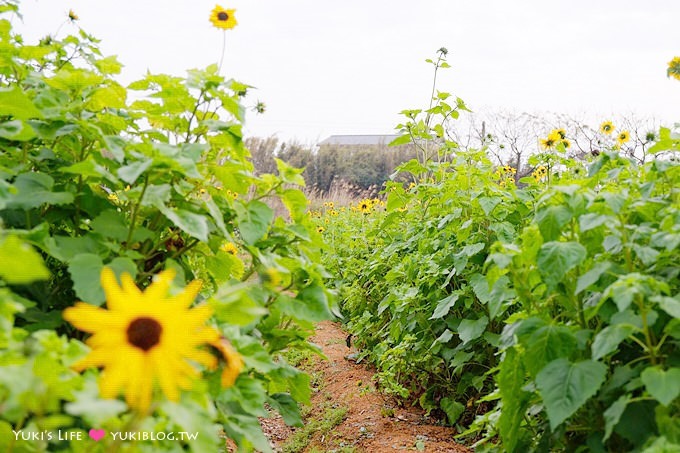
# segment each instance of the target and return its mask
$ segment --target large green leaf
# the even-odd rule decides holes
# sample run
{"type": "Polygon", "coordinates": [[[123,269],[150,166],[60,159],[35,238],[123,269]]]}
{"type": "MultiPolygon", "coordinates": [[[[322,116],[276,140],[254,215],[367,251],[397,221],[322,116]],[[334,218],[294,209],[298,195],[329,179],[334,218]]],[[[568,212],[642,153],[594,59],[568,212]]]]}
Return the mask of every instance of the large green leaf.
{"type": "Polygon", "coordinates": [[[591,397],[595,394],[602,384],[606,376],[607,368],[604,364],[588,360],[575,363],[571,363],[567,359],[561,358],[550,363],[536,376],[536,384],[545,405],[551,427],[553,431],[563,422],[572,415],[591,397]]]}
{"type": "Polygon", "coordinates": [[[482,316],[482,317],[476,320],[464,319],[460,322],[457,331],[462,342],[465,344],[479,337],[483,334],[485,329],[488,324],[488,319],[486,316],[482,316]]]}
{"type": "Polygon", "coordinates": [[[29,209],[41,206],[46,203],[54,205],[71,203],[74,199],[73,193],[67,192],[51,192],[54,185],[54,179],[47,174],[30,172],[19,174],[14,182],[14,186],[17,190],[16,194],[8,200],[7,207],[17,209],[29,209]]]}
{"type": "Polygon", "coordinates": [[[592,345],[592,356],[593,360],[598,360],[617,349],[618,345],[635,331],[635,327],[631,325],[618,324],[606,327],[596,335],[592,345]]]}
{"type": "Polygon", "coordinates": [[[577,347],[577,340],[569,327],[557,324],[549,324],[544,321],[537,318],[529,318],[521,323],[517,330],[517,333],[520,343],[525,347],[524,362],[531,376],[536,376],[539,371],[546,365],[556,359],[561,358],[569,358],[577,347]]]}
{"type": "Polygon", "coordinates": [[[19,86],[15,85],[10,88],[0,88],[0,116],[10,116],[17,119],[26,120],[32,118],[43,118],[42,112],[37,108],[19,86]]]}
{"type": "Polygon", "coordinates": [[[561,205],[550,206],[537,212],[535,219],[538,224],[541,234],[545,241],[553,241],[559,237],[562,229],[572,218],[572,212],[567,206],[561,205]]]}
{"type": "Polygon", "coordinates": [[[659,367],[649,367],[644,370],[640,377],[648,393],[665,406],[667,406],[680,395],[680,368],[675,367],[665,371],[659,367]]]}
{"type": "Polygon", "coordinates": [[[73,286],[77,297],[82,301],[95,305],[102,305],[106,299],[100,283],[100,276],[103,266],[103,262],[100,256],[87,253],[83,253],[75,256],[69,263],[69,272],[73,281],[73,286]]]}
{"type": "Polygon", "coordinates": [[[27,284],[39,280],[45,280],[50,277],[50,273],[44,264],[41,256],[29,245],[23,242],[17,236],[11,235],[3,240],[0,244],[0,276],[7,284],[27,284]]]}
{"type": "Polygon", "coordinates": [[[445,397],[441,399],[440,404],[441,409],[446,413],[448,420],[449,424],[453,425],[457,422],[460,417],[465,410],[465,405],[462,404],[449,397],[445,397]]]}
{"type": "Polygon", "coordinates": [[[274,217],[274,213],[272,209],[264,203],[259,201],[251,201],[245,209],[241,208],[238,209],[239,221],[239,231],[247,244],[252,245],[265,236],[269,230],[270,224],[274,217]]]}
{"type": "Polygon", "coordinates": [[[614,429],[618,423],[628,404],[631,398],[627,395],[623,395],[604,412],[605,428],[605,433],[603,441],[606,441],[610,436],[614,429]]]}
{"type": "Polygon", "coordinates": [[[459,293],[452,293],[439,301],[436,306],[433,315],[428,319],[438,319],[446,316],[451,308],[454,307],[459,297],[459,293]]]}
{"type": "Polygon", "coordinates": [[[586,249],[580,243],[574,242],[558,242],[554,241],[543,244],[540,249],[537,258],[537,265],[547,285],[554,288],[563,279],[567,272],[583,262],[587,254],[586,249]]]}
{"type": "Polygon", "coordinates": [[[202,241],[207,241],[209,230],[206,216],[182,209],[172,208],[159,204],[158,209],[172,222],[183,231],[193,237],[202,241]]]}
{"type": "Polygon", "coordinates": [[[497,382],[503,406],[500,416],[498,424],[500,435],[502,439],[504,448],[508,451],[515,451],[515,448],[520,438],[520,428],[525,417],[525,413],[529,400],[530,394],[522,389],[526,383],[526,372],[515,348],[511,348],[506,351],[497,376],[497,382]]]}

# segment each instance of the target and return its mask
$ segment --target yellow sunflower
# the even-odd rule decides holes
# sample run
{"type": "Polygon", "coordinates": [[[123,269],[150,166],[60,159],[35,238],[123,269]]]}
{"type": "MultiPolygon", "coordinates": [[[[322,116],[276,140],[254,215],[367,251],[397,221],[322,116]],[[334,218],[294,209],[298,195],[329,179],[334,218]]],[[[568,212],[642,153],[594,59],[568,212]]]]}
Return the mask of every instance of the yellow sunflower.
{"type": "Polygon", "coordinates": [[[79,17],[71,8],[68,13],[68,17],[70,21],[74,22],[80,19],[79,18],[79,17]]]}
{"type": "Polygon", "coordinates": [[[226,9],[219,5],[216,5],[214,9],[211,11],[210,20],[214,27],[225,30],[229,29],[233,29],[237,24],[234,13],[235,13],[235,9],[226,9]]]}
{"type": "Polygon", "coordinates": [[[326,229],[322,226],[318,226],[317,228],[317,232],[319,233],[323,233],[325,230],[326,229]]]}
{"type": "Polygon", "coordinates": [[[571,145],[571,142],[567,139],[563,139],[559,142],[564,146],[565,149],[569,149],[571,145]]]}
{"type": "Polygon", "coordinates": [[[361,201],[360,201],[357,207],[360,212],[365,213],[370,213],[373,207],[373,202],[369,199],[365,199],[361,201]]]}
{"type": "Polygon", "coordinates": [[[680,57],[676,56],[668,63],[667,74],[668,77],[672,77],[678,80],[680,80],[680,57]]]}
{"type": "Polygon", "coordinates": [[[548,136],[549,137],[545,139],[541,139],[540,143],[542,148],[546,150],[551,149],[555,146],[557,141],[554,137],[548,136]]]}
{"type": "Polygon", "coordinates": [[[563,140],[566,138],[566,133],[565,129],[561,128],[560,128],[552,131],[552,133],[559,135],[560,139],[563,140]]]}
{"type": "Polygon", "coordinates": [[[627,131],[623,131],[619,133],[617,137],[617,142],[620,146],[621,145],[629,141],[630,139],[630,133],[627,131]]]}
{"type": "Polygon", "coordinates": [[[220,250],[227,253],[234,255],[238,255],[238,249],[235,244],[231,242],[227,242],[220,246],[220,250]]]}
{"type": "Polygon", "coordinates": [[[603,133],[607,134],[611,134],[614,130],[614,126],[612,122],[610,121],[604,121],[600,126],[600,131],[603,133]]]}
{"type": "Polygon", "coordinates": [[[209,343],[221,353],[222,357],[226,363],[223,369],[221,377],[221,383],[222,387],[229,387],[234,384],[244,365],[242,357],[234,350],[229,341],[221,337],[220,339],[209,343]]]}
{"type": "Polygon", "coordinates": [[[88,355],[73,366],[78,371],[91,367],[104,367],[99,383],[102,398],[115,398],[123,389],[128,406],[144,413],[149,409],[155,384],[159,385],[168,400],[179,401],[179,389],[191,389],[192,380],[199,376],[199,372],[188,360],[212,368],[217,365],[216,358],[206,350],[198,349],[203,344],[216,342],[220,336],[214,328],[204,325],[213,312],[206,304],[190,308],[201,286],[201,281],[193,281],[179,294],[172,296],[167,295],[175,270],[166,270],[157,275],[153,283],[141,292],[128,273],[121,274],[122,287],[118,285],[114,272],[106,266],[101,273],[101,284],[105,292],[108,310],[83,302],[79,302],[63,311],[63,318],[79,329],[92,334],[86,342],[92,349],[88,355]]]}

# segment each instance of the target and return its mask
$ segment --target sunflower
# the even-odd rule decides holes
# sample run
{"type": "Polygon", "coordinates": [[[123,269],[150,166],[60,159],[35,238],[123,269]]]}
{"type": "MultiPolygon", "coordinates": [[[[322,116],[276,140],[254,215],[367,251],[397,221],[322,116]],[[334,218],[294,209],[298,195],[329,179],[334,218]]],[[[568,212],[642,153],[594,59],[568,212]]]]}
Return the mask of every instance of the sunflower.
{"type": "Polygon", "coordinates": [[[234,14],[236,9],[226,9],[219,5],[216,5],[214,9],[211,11],[210,20],[214,27],[225,30],[229,29],[233,29],[237,24],[234,14]]]}
{"type": "Polygon", "coordinates": [[[74,22],[80,19],[79,18],[79,17],[71,8],[68,13],[68,17],[70,21],[74,22]]]}
{"type": "Polygon", "coordinates": [[[265,269],[260,276],[261,281],[264,285],[272,287],[277,287],[282,283],[282,279],[280,274],[276,268],[271,267],[265,269]]]}
{"type": "Polygon", "coordinates": [[[616,139],[618,144],[621,145],[629,141],[630,139],[630,133],[627,131],[623,131],[618,134],[617,139],[616,139]]]}
{"type": "Polygon", "coordinates": [[[220,246],[220,250],[224,252],[228,253],[232,255],[237,255],[238,253],[238,249],[235,244],[231,242],[227,242],[220,246]]]}
{"type": "Polygon", "coordinates": [[[363,213],[370,213],[372,209],[373,206],[370,200],[365,199],[360,202],[358,206],[359,211],[363,213]]]}
{"type": "Polygon", "coordinates": [[[188,360],[212,368],[217,365],[216,358],[206,350],[197,349],[200,345],[217,341],[220,336],[214,328],[205,325],[206,320],[211,316],[212,310],[206,305],[190,308],[201,286],[201,281],[193,281],[179,294],[172,296],[166,294],[175,275],[175,270],[166,270],[157,275],[153,283],[141,292],[128,273],[121,274],[122,287],[118,285],[114,272],[106,266],[101,273],[101,282],[106,298],[108,311],[81,301],[63,311],[63,318],[79,329],[92,334],[86,342],[93,349],[88,355],[72,366],[80,371],[90,367],[104,367],[99,384],[101,396],[105,398],[115,398],[123,389],[128,406],[143,413],[147,411],[151,402],[154,384],[158,384],[166,397],[172,401],[179,401],[179,389],[191,389],[192,380],[199,376],[199,372],[188,360]]]}
{"type": "Polygon", "coordinates": [[[326,229],[322,226],[318,226],[317,228],[317,232],[319,233],[323,233],[325,230],[326,229]]]}
{"type": "Polygon", "coordinates": [[[571,145],[570,141],[567,139],[562,139],[560,142],[563,146],[565,149],[569,149],[571,145]]]}
{"type": "Polygon", "coordinates": [[[557,140],[550,136],[547,136],[549,137],[545,139],[541,139],[540,143],[542,148],[546,150],[551,149],[555,146],[557,140]]]}
{"type": "Polygon", "coordinates": [[[210,345],[216,348],[220,352],[222,357],[226,363],[223,369],[221,377],[221,385],[226,388],[232,386],[243,368],[244,364],[242,357],[234,350],[229,341],[223,338],[210,342],[210,345]]]}
{"type": "Polygon", "coordinates": [[[680,80],[680,57],[676,56],[668,63],[667,74],[668,77],[672,77],[678,80],[680,80]]]}
{"type": "Polygon", "coordinates": [[[563,140],[566,138],[566,133],[565,129],[561,128],[560,128],[552,131],[553,134],[555,134],[559,135],[560,139],[563,140]]]}
{"type": "Polygon", "coordinates": [[[614,130],[614,126],[612,122],[610,121],[604,121],[600,126],[600,131],[603,133],[607,134],[611,134],[614,130]]]}

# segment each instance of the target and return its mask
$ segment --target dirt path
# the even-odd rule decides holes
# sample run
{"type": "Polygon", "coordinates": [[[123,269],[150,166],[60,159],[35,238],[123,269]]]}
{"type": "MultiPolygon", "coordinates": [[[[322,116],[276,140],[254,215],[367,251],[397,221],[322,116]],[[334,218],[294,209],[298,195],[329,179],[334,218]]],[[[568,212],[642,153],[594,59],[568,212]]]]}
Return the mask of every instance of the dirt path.
{"type": "Polygon", "coordinates": [[[434,425],[423,416],[423,412],[411,407],[400,408],[389,399],[375,391],[372,379],[374,372],[363,364],[357,364],[345,357],[352,352],[346,345],[346,334],[337,323],[323,322],[317,325],[317,332],[312,341],[321,347],[329,360],[313,359],[304,367],[312,376],[312,384],[317,388],[312,397],[312,405],[304,411],[306,426],[302,428],[288,428],[280,418],[262,420],[262,426],[275,451],[294,452],[362,452],[377,453],[393,451],[455,452],[465,452],[469,450],[453,441],[454,429],[434,425]]]}

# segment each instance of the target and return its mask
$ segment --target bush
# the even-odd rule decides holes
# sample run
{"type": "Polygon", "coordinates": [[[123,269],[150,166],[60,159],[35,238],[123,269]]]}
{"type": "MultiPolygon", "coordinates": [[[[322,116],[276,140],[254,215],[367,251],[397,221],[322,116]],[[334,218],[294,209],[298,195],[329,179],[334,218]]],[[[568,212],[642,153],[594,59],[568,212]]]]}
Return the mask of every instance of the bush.
{"type": "MultiPolygon", "coordinates": [[[[95,38],[83,31],[64,38],[46,37],[37,45],[26,45],[7,19],[0,19],[0,149],[0,366],[0,450],[9,451],[84,451],[95,447],[135,451],[177,450],[177,440],[115,440],[112,433],[152,431],[199,433],[197,439],[179,441],[194,451],[215,451],[224,445],[220,430],[243,450],[271,450],[256,418],[266,416],[265,403],[280,411],[288,423],[301,424],[297,402],[309,403],[309,377],[286,363],[280,353],[289,348],[317,349],[305,340],[312,334],[314,322],[330,317],[328,293],[323,284],[324,271],[317,262],[318,238],[307,219],[301,172],[278,160],[278,175],[255,175],[242,139],[243,106],[239,103],[248,86],[221,76],[216,65],[189,71],[187,78],[151,74],[125,88],[113,78],[122,67],[115,57],[102,57],[95,38]],[[79,300],[92,304],[81,309],[89,313],[114,313],[115,305],[128,304],[130,312],[136,310],[130,299],[143,287],[145,305],[164,298],[168,290],[185,305],[191,304],[199,286],[186,283],[199,278],[203,283],[194,313],[215,313],[204,328],[202,318],[192,335],[203,335],[216,349],[183,350],[182,357],[192,357],[192,364],[167,362],[178,369],[161,376],[174,376],[184,391],[176,398],[167,397],[173,383],[160,382],[165,396],[155,392],[147,410],[134,393],[142,383],[128,382],[126,401],[102,398],[95,382],[112,382],[113,370],[92,368],[80,375],[70,367],[89,353],[83,335],[62,319],[62,312],[79,300]],[[279,200],[289,210],[290,223],[275,217],[268,201],[279,200]],[[110,270],[123,281],[123,294],[112,282],[104,283],[110,270]],[[199,375],[189,383],[180,374],[199,375]],[[108,311],[95,309],[107,299],[108,311]],[[109,434],[95,440],[98,428],[109,434]],[[127,100],[132,90],[137,101],[127,100]]],[[[92,349],[116,354],[109,331],[87,340],[92,349]]],[[[170,314],[180,330],[197,319],[187,311],[185,322],[170,314]]],[[[94,333],[99,327],[90,322],[80,322],[79,328],[94,333]]],[[[161,333],[163,339],[180,338],[179,330],[161,333]]],[[[137,345],[131,336],[132,322],[127,329],[127,343],[137,345]]],[[[17,11],[17,6],[8,2],[2,11],[17,11]]],[[[128,376],[147,376],[131,369],[128,376]]]]}

